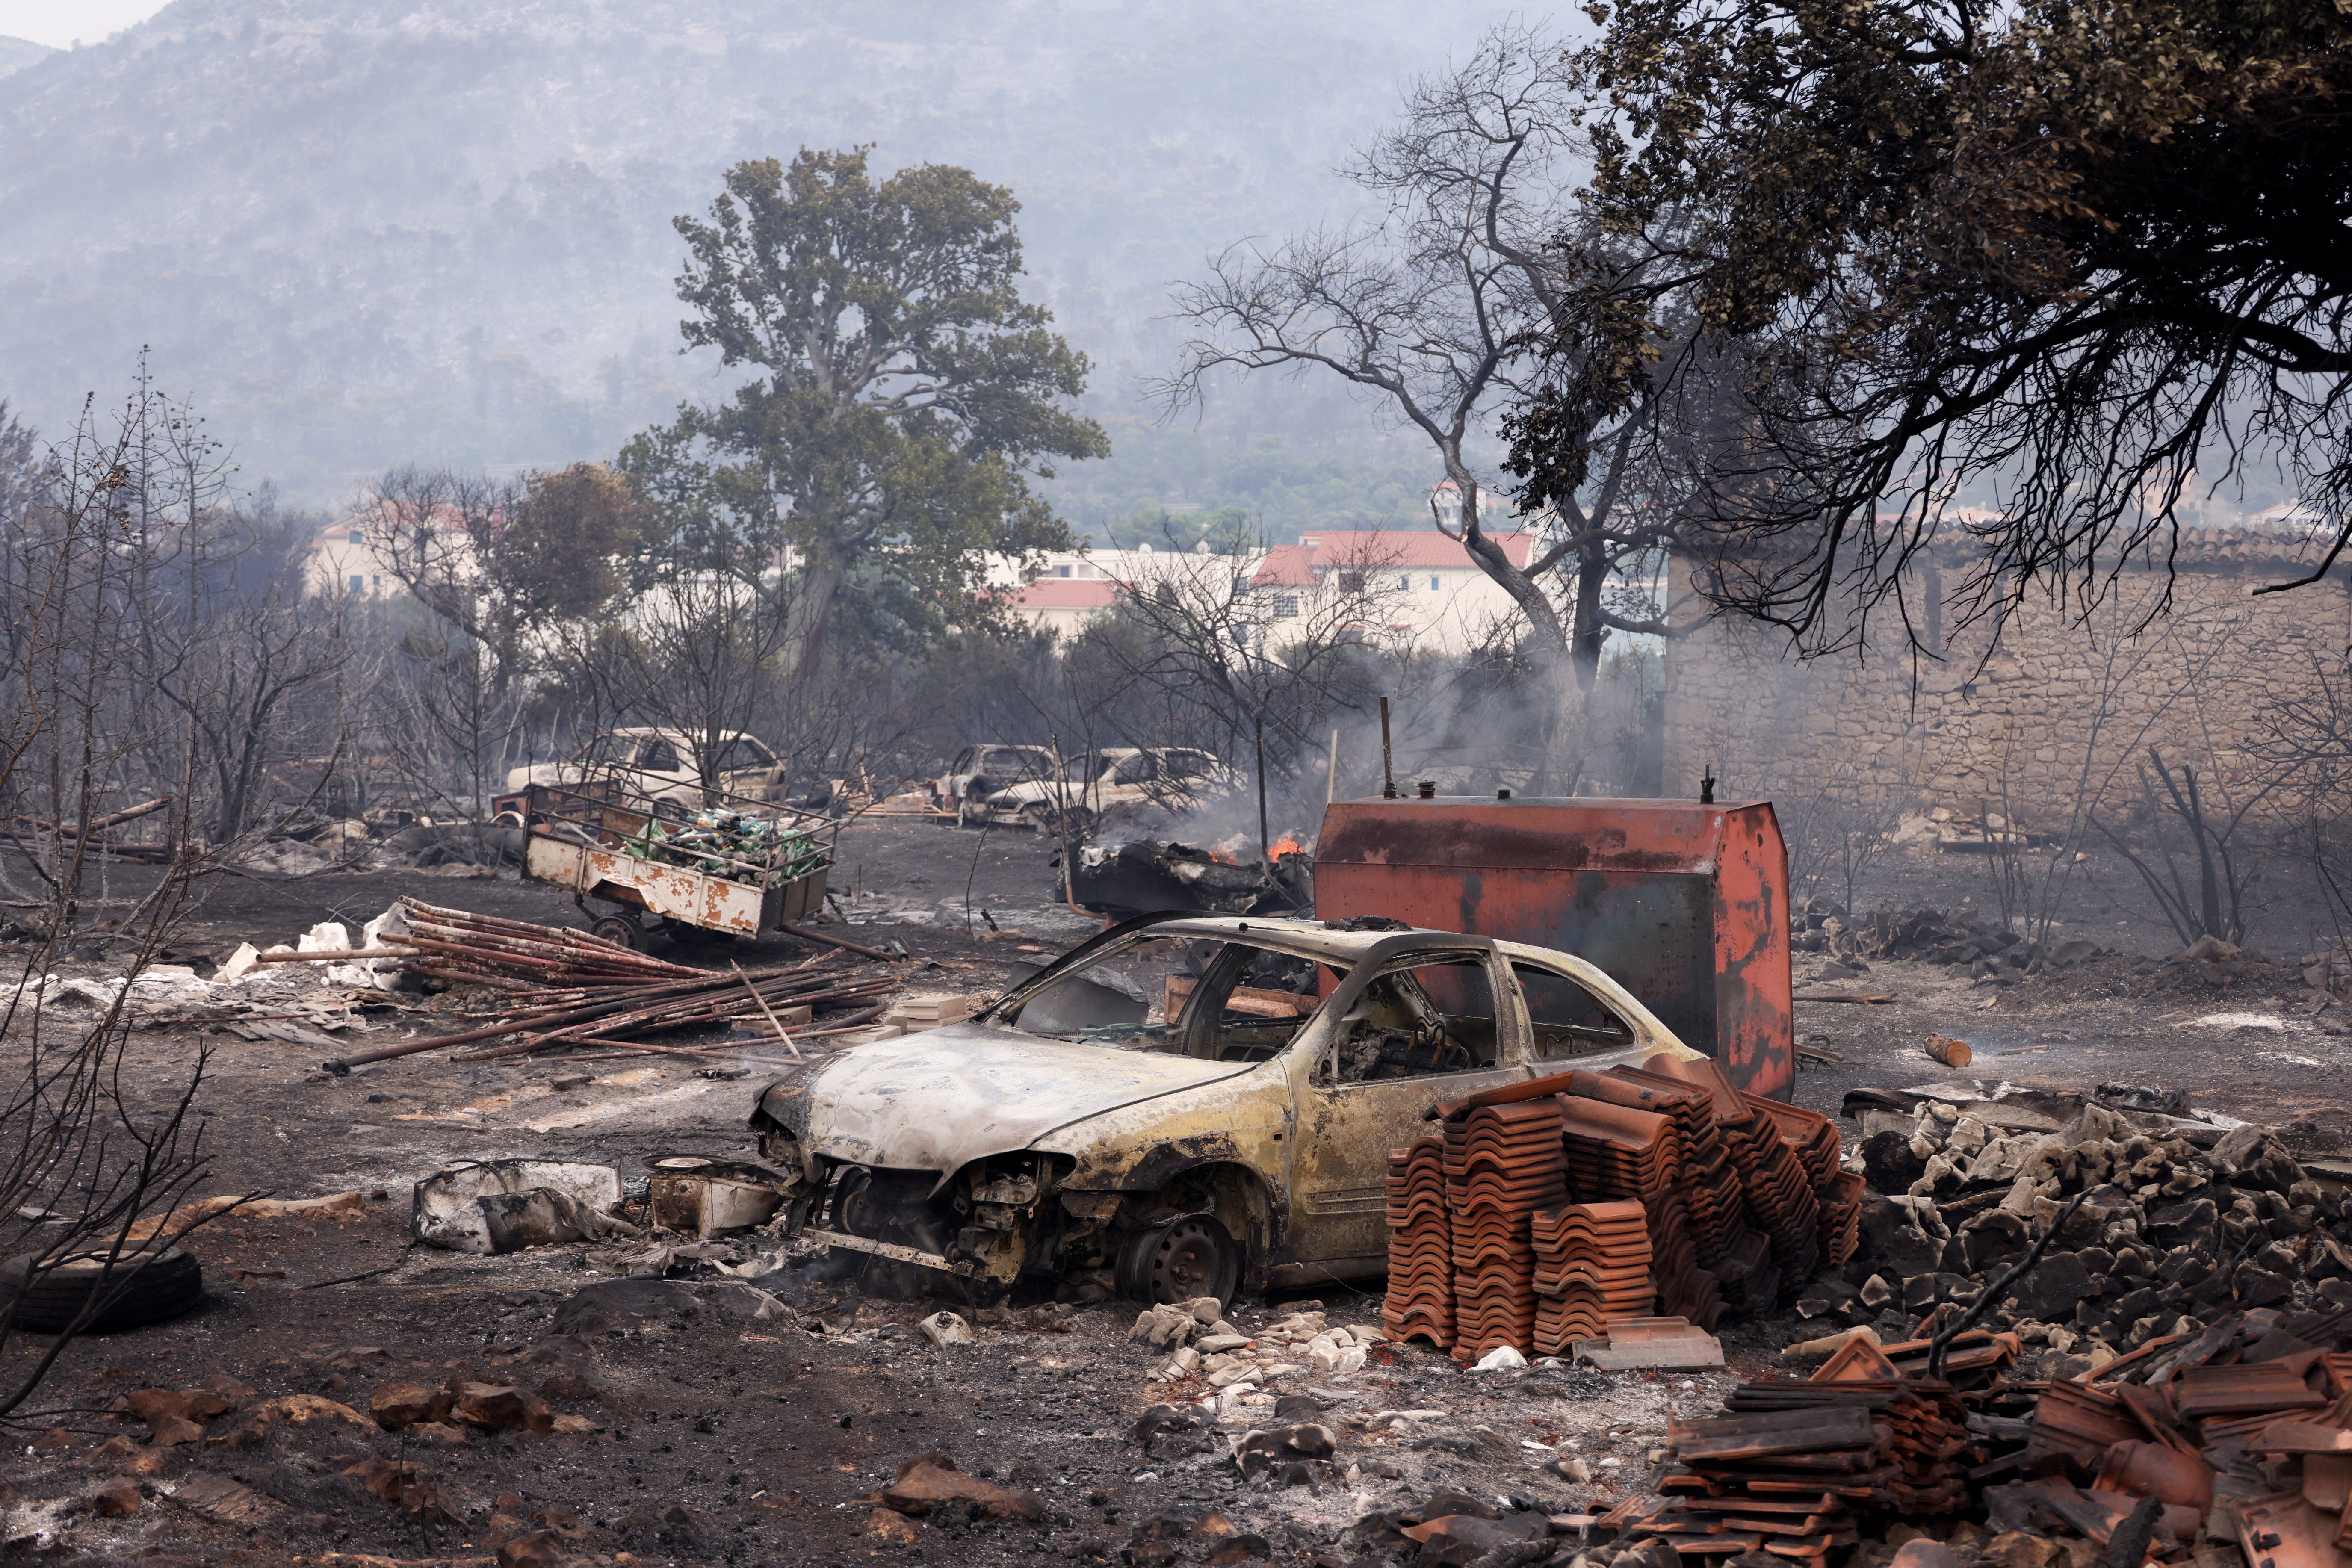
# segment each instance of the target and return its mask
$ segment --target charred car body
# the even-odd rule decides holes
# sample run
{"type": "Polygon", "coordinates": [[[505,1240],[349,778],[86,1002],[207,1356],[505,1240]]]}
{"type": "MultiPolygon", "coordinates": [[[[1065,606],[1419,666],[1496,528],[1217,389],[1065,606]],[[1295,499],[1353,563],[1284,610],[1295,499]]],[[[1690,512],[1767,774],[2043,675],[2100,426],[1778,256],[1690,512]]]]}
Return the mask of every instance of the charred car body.
{"type": "Polygon", "coordinates": [[[1384,1181],[1387,1152],[1423,1133],[1431,1104],[1574,1066],[1596,1068],[1692,1052],[1608,975],[1570,954],[1480,936],[1398,928],[1391,922],[1157,915],[1129,921],[1084,943],[966,1023],[853,1048],[766,1089],[751,1120],[766,1160],[790,1173],[788,1226],[807,1238],[1005,1288],[1023,1277],[1096,1278],[1132,1299],[1171,1300],[1379,1274],[1385,1269],[1384,1181]]]}
{"type": "Polygon", "coordinates": [[[987,797],[1009,786],[1026,782],[1050,781],[1054,776],[1053,754],[1046,747],[1024,744],[991,743],[966,747],[951,761],[948,772],[933,782],[934,804],[955,812],[960,825],[987,820],[987,797]]]}

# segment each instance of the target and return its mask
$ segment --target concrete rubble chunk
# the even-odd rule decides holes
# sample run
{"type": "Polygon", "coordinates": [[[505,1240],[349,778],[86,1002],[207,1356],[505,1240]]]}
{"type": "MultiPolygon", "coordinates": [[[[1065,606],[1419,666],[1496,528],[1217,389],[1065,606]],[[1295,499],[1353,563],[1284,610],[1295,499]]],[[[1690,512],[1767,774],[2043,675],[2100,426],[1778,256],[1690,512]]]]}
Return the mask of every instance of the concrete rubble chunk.
{"type": "Polygon", "coordinates": [[[488,1162],[457,1161],[415,1185],[412,1229],[418,1241],[449,1250],[479,1254],[505,1253],[533,1246],[594,1237],[618,1226],[608,1220],[622,1197],[619,1173],[614,1166],[527,1160],[502,1160],[488,1162]]]}
{"type": "Polygon", "coordinates": [[[457,1386],[451,1414],[456,1421],[487,1430],[505,1430],[518,1427],[546,1435],[553,1430],[553,1416],[540,1396],[515,1385],[465,1382],[457,1386]]]}
{"type": "Polygon", "coordinates": [[[984,1518],[1034,1521],[1045,1517],[1043,1502],[1034,1491],[1000,1486],[961,1472],[948,1457],[934,1453],[918,1456],[901,1465],[896,1479],[880,1493],[882,1502],[897,1512],[912,1517],[926,1517],[945,1505],[976,1506],[984,1518]]]}
{"type": "Polygon", "coordinates": [[[941,1310],[921,1320],[918,1326],[919,1330],[935,1348],[944,1349],[956,1345],[968,1345],[975,1342],[975,1338],[968,1322],[958,1313],[941,1310]]]}
{"type": "Polygon", "coordinates": [[[395,1382],[379,1386],[371,1396],[369,1411],[379,1426],[389,1432],[444,1419],[454,1400],[448,1390],[428,1388],[412,1383],[395,1382]]]}

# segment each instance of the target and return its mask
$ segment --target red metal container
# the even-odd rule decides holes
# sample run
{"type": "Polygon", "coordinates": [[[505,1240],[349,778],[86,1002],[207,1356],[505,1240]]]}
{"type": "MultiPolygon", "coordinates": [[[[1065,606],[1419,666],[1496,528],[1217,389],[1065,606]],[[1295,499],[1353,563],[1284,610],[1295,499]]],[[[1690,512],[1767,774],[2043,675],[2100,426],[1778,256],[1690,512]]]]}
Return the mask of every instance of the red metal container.
{"type": "Polygon", "coordinates": [[[1786,850],[1770,804],[1710,805],[1679,800],[1443,797],[1340,801],[1328,807],[1315,858],[1316,914],[1325,921],[1379,914],[1423,927],[1484,934],[1573,952],[1609,973],[1690,1047],[1714,1056],[1741,1090],[1786,1099],[1793,1075],[1786,850]]]}

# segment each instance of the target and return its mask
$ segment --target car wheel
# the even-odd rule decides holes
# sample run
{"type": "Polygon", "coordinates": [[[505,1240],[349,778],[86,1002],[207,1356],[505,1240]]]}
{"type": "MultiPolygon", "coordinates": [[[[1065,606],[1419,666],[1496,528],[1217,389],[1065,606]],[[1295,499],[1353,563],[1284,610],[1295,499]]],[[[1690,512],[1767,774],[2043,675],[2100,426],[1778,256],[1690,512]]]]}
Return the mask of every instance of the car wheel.
{"type": "Polygon", "coordinates": [[[194,1256],[175,1246],[158,1250],[150,1246],[130,1246],[110,1262],[106,1251],[77,1255],[27,1282],[37,1254],[26,1254],[0,1266],[0,1318],[14,1302],[14,1327],[32,1332],[53,1333],[66,1331],[95,1298],[106,1302],[84,1327],[84,1331],[109,1331],[163,1321],[184,1315],[203,1300],[201,1268],[194,1256]]]}
{"type": "Polygon", "coordinates": [[[1210,1296],[1229,1303],[1238,1289],[1244,1264],[1242,1250],[1222,1222],[1208,1214],[1178,1214],[1150,1217],[1129,1237],[1119,1253],[1116,1279],[1120,1293],[1128,1299],[1170,1305],[1210,1296]]]}

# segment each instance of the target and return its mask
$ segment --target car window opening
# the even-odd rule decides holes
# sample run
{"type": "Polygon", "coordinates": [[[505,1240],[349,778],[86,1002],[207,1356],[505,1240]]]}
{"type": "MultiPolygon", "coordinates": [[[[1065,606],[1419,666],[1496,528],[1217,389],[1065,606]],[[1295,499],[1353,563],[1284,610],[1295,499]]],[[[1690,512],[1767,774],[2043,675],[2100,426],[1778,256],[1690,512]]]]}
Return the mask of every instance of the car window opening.
{"type": "Polygon", "coordinates": [[[1525,962],[1514,962],[1511,969],[1525,999],[1533,1035],[1533,1052],[1538,1058],[1553,1059],[1579,1057],[1621,1048],[1633,1043],[1633,1028],[1591,991],[1571,976],[1525,962]]]}
{"type": "Polygon", "coordinates": [[[1500,1040],[1491,983],[1483,959],[1468,956],[1435,962],[1407,961],[1374,977],[1343,1018],[1332,1046],[1316,1064],[1315,1080],[1324,1085],[1337,1085],[1481,1070],[1500,1063],[1500,1040]]]}

